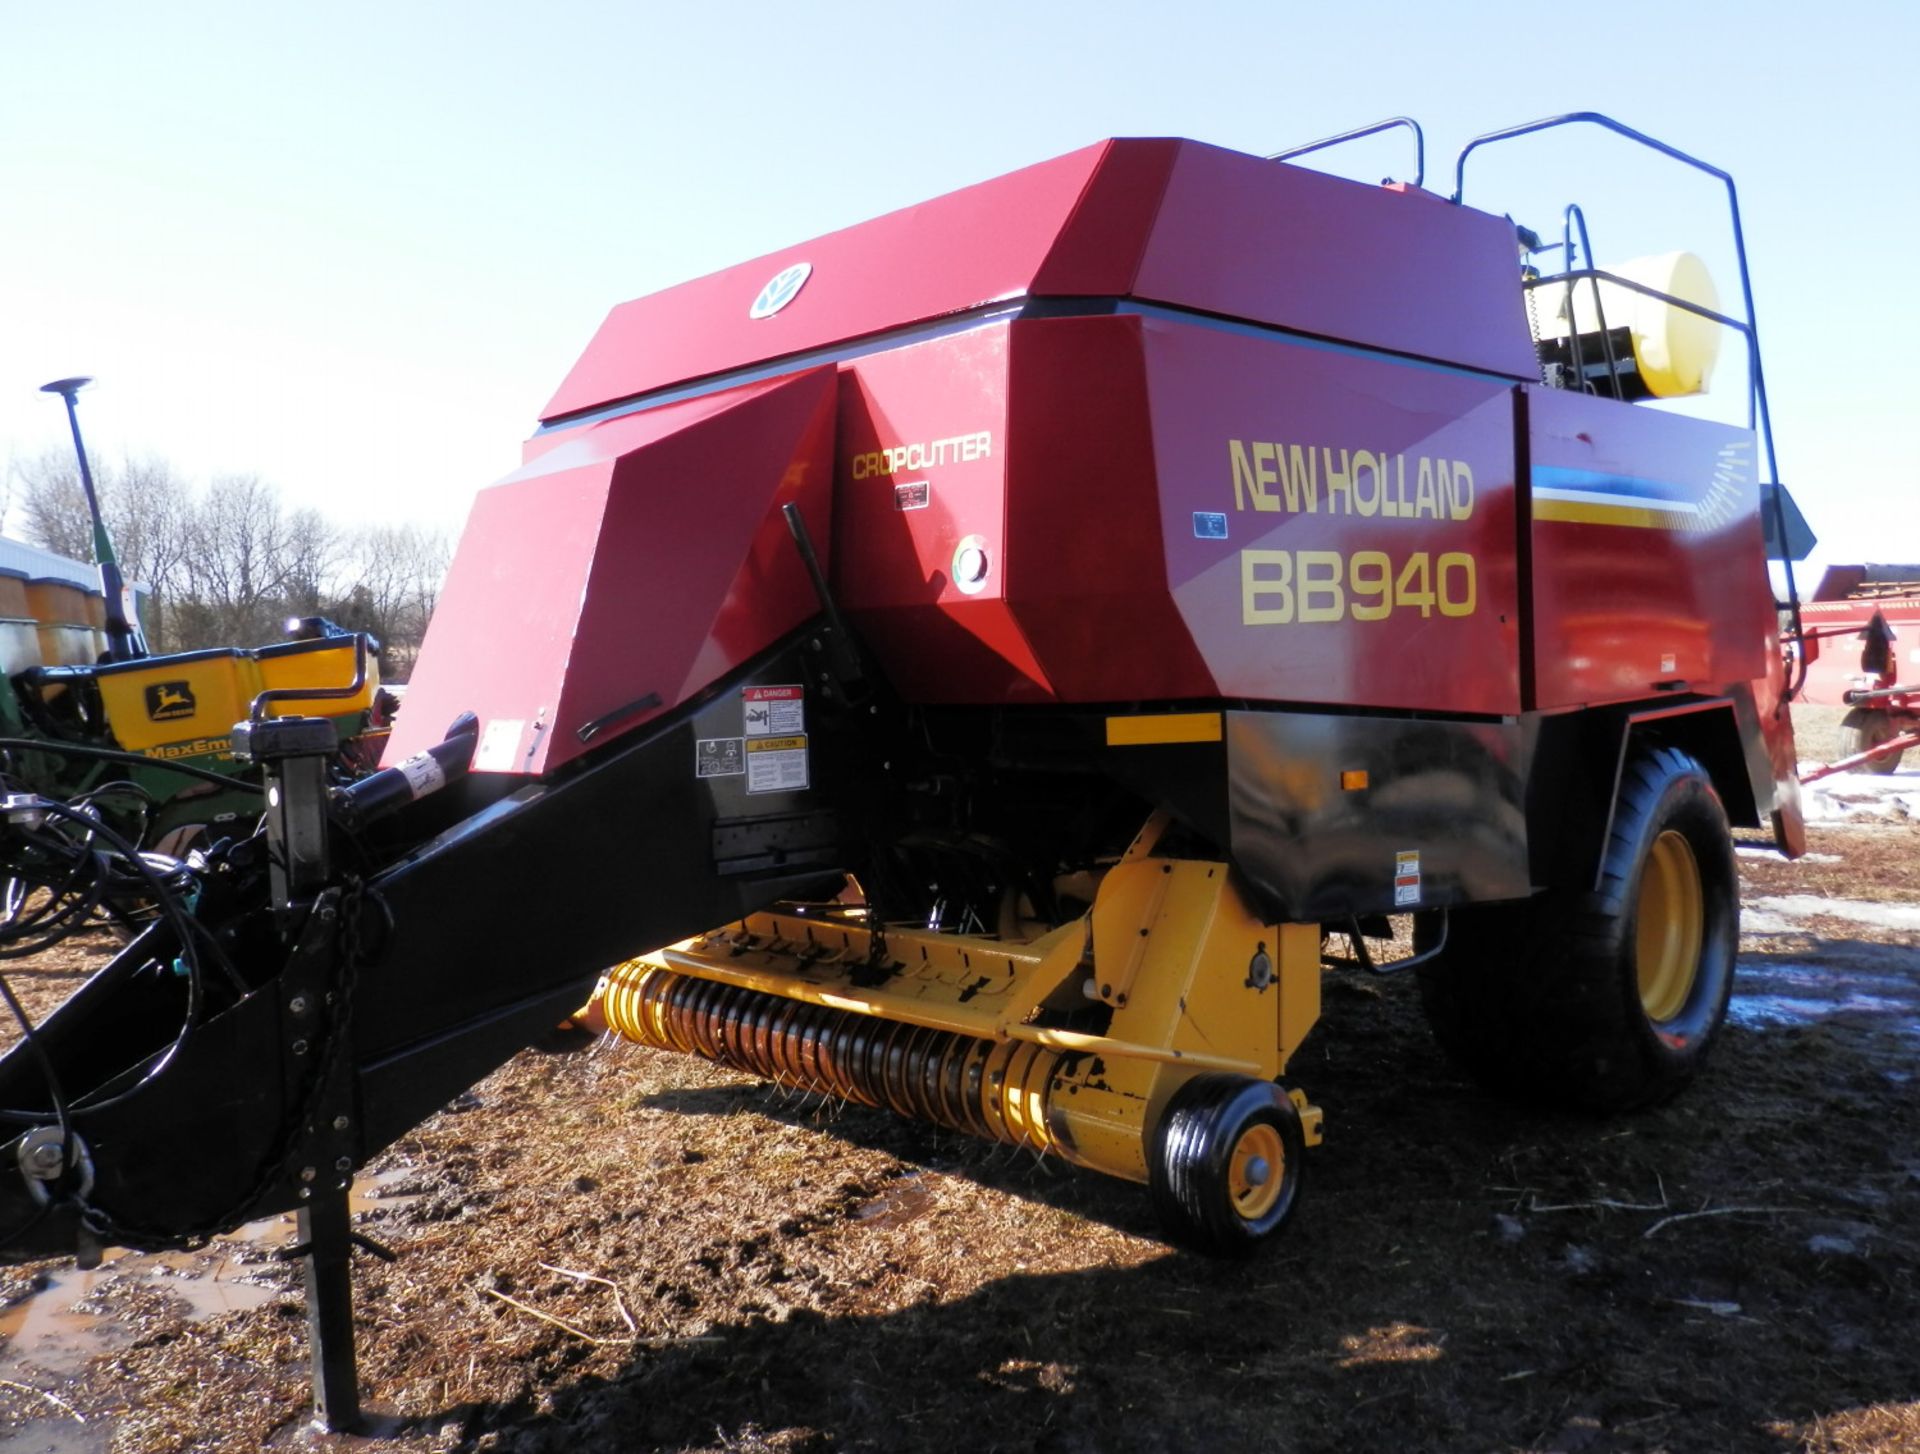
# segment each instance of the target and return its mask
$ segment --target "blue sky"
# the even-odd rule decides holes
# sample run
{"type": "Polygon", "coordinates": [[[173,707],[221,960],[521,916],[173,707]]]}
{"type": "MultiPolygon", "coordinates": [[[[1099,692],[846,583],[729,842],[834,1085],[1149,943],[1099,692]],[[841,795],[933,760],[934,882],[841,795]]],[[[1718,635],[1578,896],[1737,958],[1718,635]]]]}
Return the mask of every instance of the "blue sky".
{"type": "MultiPolygon", "coordinates": [[[[99,2],[0,9],[0,463],[64,442],[62,414],[36,385],[76,371],[99,377],[82,416],[95,449],[157,451],[192,473],[253,470],[341,518],[458,522],[473,491],[511,468],[537,410],[613,303],[1109,135],[1181,135],[1262,153],[1401,112],[1427,126],[1430,184],[1444,188],[1461,141],[1495,127],[1567,110],[1598,109],[1729,169],[1740,184],[1782,469],[1834,559],[1920,558],[1913,429],[1920,290],[1898,270],[1916,219],[1911,63],[1920,50],[1920,5],[1618,3],[1599,10],[1483,4],[889,4],[335,3],[323,7],[99,2]]],[[[1476,156],[1467,199],[1555,233],[1565,201],[1584,205],[1603,261],[1686,246],[1707,256],[1729,301],[1737,290],[1717,187],[1596,133],[1561,133],[1476,156]]],[[[1356,147],[1337,165],[1369,180],[1409,169],[1400,137],[1356,147]]],[[[1728,349],[1714,408],[1739,412],[1740,354],[1728,349]]]]}

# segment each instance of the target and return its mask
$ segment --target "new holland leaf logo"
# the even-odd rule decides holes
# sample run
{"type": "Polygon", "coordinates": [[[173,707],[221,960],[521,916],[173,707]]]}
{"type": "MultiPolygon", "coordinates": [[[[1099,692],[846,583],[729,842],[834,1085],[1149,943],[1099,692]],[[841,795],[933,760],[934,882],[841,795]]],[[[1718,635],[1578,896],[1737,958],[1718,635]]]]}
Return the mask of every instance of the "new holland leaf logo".
{"type": "Polygon", "coordinates": [[[768,318],[785,308],[801,290],[811,274],[811,264],[800,262],[791,265],[778,273],[763,287],[750,309],[750,318],[756,320],[768,318]]]}
{"type": "Polygon", "coordinates": [[[145,688],[145,706],[151,721],[166,721],[193,716],[196,709],[196,702],[189,682],[181,680],[152,683],[145,688]]]}

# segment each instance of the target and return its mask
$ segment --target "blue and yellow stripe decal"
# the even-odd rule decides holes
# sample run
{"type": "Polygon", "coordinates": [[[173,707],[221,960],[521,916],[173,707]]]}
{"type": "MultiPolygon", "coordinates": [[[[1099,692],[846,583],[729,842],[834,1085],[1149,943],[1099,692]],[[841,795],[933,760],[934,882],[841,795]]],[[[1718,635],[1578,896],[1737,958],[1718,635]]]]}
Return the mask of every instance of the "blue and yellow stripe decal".
{"type": "Polygon", "coordinates": [[[1685,488],[1671,483],[1600,472],[1536,466],[1532,473],[1534,519],[1592,524],[1605,524],[1668,530],[1689,530],[1698,505],[1685,488]]]}
{"type": "Polygon", "coordinates": [[[1710,531],[1758,507],[1751,489],[1743,445],[1723,448],[1711,478],[1702,486],[1589,470],[1537,466],[1531,471],[1534,520],[1609,525],[1680,532],[1710,531]]]}

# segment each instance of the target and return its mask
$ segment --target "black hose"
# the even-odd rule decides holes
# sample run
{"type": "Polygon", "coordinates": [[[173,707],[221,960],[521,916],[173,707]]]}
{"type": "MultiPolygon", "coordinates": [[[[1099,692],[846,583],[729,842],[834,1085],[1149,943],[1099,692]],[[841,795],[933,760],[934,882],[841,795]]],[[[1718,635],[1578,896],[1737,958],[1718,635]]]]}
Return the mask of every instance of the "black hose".
{"type": "MultiPolygon", "coordinates": [[[[54,1105],[50,1111],[0,1110],[0,1119],[39,1125],[54,1119],[70,1138],[70,1118],[117,1106],[149,1084],[177,1058],[200,1018],[205,993],[193,920],[180,905],[176,891],[127,840],[86,813],[54,800],[38,799],[34,810],[75,823],[87,836],[96,837],[131,867],[150,893],[172,932],[187,981],[187,1006],[174,1040],[131,1086],[103,1099],[80,1098],[66,1102],[50,1059],[39,1050],[54,1105]]],[[[104,875],[95,874],[85,893],[28,922],[38,935],[36,948],[55,942],[69,934],[76,912],[89,912],[105,893],[104,875]],[[43,928],[50,921],[56,928],[43,928]]],[[[63,882],[63,893],[86,863],[96,861],[95,850],[72,843],[75,853],[63,882]]],[[[33,1027],[9,989],[0,980],[0,989],[30,1041],[34,1041],[33,1027]]],[[[228,962],[223,965],[242,993],[245,988],[228,962]]],[[[16,944],[0,954],[15,958],[20,951],[16,944]]]]}

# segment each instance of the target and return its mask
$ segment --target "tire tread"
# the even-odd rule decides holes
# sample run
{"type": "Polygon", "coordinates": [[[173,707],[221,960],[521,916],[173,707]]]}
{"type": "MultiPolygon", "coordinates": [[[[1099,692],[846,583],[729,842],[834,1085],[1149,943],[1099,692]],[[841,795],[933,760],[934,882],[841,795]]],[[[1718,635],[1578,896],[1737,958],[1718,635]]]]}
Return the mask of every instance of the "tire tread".
{"type": "Polygon", "coordinates": [[[1626,763],[1596,882],[1590,887],[1553,889],[1524,902],[1456,910],[1446,953],[1420,971],[1421,997],[1437,1041],[1460,1069],[1497,1094],[1601,1110],[1629,1109],[1670,1098],[1698,1071],[1731,989],[1733,937],[1737,936],[1737,878],[1723,810],[1702,767],[1683,751],[1655,743],[1633,754],[1626,763]],[[1669,1037],[1647,1023],[1630,973],[1636,885],[1647,847],[1661,827],[1694,819],[1689,843],[1709,860],[1701,863],[1709,924],[1702,950],[1702,999],[1689,1002],[1689,1024],[1707,1014],[1695,1033],[1669,1037]],[[1710,804],[1710,828],[1701,816],[1710,804]]]}

